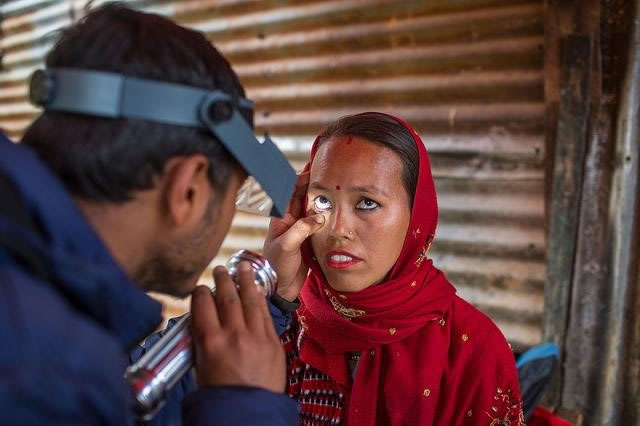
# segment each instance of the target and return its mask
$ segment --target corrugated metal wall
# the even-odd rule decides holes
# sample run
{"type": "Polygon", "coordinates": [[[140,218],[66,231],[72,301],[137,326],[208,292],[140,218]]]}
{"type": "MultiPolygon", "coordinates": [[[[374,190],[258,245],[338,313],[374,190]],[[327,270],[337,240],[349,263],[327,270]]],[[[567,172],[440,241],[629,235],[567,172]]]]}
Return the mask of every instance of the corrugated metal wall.
{"type": "MultiPolygon", "coordinates": [[[[440,226],[431,256],[457,286],[460,294],[491,316],[517,348],[540,342],[545,270],[544,209],[544,110],[542,60],[543,37],[542,0],[351,0],[345,1],[289,0],[271,1],[237,0],[163,1],[129,1],[135,7],[172,16],[177,22],[203,31],[230,60],[256,104],[256,133],[268,131],[299,169],[304,162],[315,133],[328,121],[348,113],[372,110],[391,112],[406,119],[420,132],[431,155],[440,201],[440,226]]],[[[39,65],[55,37],[55,31],[81,16],[87,1],[19,0],[6,2],[0,9],[3,14],[1,48],[4,55],[0,77],[0,126],[17,139],[37,111],[27,103],[25,78],[39,65]]],[[[239,248],[260,249],[267,220],[238,214],[217,263],[239,248]]],[[[169,302],[172,313],[183,308],[185,303],[169,302]]]]}

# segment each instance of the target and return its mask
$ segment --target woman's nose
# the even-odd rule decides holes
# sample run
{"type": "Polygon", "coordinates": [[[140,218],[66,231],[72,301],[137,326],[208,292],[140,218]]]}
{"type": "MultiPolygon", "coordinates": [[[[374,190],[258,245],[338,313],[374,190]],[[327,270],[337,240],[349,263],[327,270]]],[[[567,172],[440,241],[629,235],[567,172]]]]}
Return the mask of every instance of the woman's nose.
{"type": "Polygon", "coordinates": [[[339,239],[352,239],[354,235],[353,221],[349,212],[342,209],[336,209],[331,216],[329,226],[330,224],[330,234],[332,238],[339,239]]]}

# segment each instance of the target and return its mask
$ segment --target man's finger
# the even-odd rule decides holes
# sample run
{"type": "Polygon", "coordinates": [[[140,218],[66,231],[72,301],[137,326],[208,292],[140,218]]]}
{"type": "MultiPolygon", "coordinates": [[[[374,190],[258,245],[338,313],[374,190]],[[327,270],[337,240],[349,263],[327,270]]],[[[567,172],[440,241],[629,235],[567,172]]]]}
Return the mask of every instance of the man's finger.
{"type": "Polygon", "coordinates": [[[289,252],[299,250],[304,240],[319,230],[324,226],[326,219],[323,214],[316,214],[298,220],[291,228],[280,237],[281,241],[281,246],[283,250],[289,252]]]}
{"type": "MultiPolygon", "coordinates": [[[[289,229],[297,220],[294,216],[287,212],[283,218],[272,217],[269,224],[268,231],[268,235],[273,238],[277,238],[289,229]]],[[[269,240],[267,239],[265,243],[269,240]]]]}
{"type": "Polygon", "coordinates": [[[257,330],[262,331],[262,324],[263,320],[259,305],[260,299],[265,299],[262,293],[255,284],[254,272],[248,262],[241,262],[238,266],[238,275],[237,282],[239,286],[239,292],[246,325],[251,330],[257,330]]]}
{"type": "Polygon", "coordinates": [[[207,330],[213,332],[220,328],[220,323],[216,307],[210,289],[205,286],[197,286],[195,290],[192,293],[191,304],[192,326],[198,335],[207,334],[207,330]]]}
{"type": "Polygon", "coordinates": [[[214,280],[216,284],[216,289],[215,302],[220,320],[222,327],[238,328],[243,329],[245,326],[243,312],[239,296],[235,284],[224,267],[219,266],[214,269],[214,280]]]}
{"type": "MultiPolygon", "coordinates": [[[[297,176],[297,180],[295,190],[288,207],[283,218],[271,218],[268,229],[268,236],[271,238],[277,238],[289,229],[300,217],[302,215],[304,199],[306,195],[310,174],[308,171],[297,176]]],[[[269,239],[265,240],[265,245],[269,239]]]]}
{"type": "Polygon", "coordinates": [[[288,208],[288,212],[292,214],[297,220],[302,214],[304,200],[307,192],[309,182],[310,174],[309,172],[298,174],[295,189],[288,208]]]}
{"type": "Polygon", "coordinates": [[[303,172],[297,175],[295,187],[295,194],[300,196],[304,196],[307,190],[308,185],[310,180],[310,172],[306,171],[308,172],[303,172]]]}

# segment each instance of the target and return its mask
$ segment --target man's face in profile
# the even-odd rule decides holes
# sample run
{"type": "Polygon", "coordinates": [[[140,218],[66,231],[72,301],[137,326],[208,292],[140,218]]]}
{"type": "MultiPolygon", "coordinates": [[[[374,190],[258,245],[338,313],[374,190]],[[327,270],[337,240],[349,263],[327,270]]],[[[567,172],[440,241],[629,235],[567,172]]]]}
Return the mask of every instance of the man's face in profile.
{"type": "MultiPolygon", "coordinates": [[[[159,232],[153,246],[149,247],[147,256],[134,278],[145,290],[159,292],[179,297],[186,297],[193,291],[201,274],[217,254],[228,231],[235,213],[235,202],[237,194],[247,175],[241,167],[236,167],[231,174],[224,192],[216,191],[207,180],[205,185],[195,183],[196,190],[192,192],[191,197],[201,197],[200,201],[192,200],[189,219],[172,224],[170,229],[165,233],[159,232]]],[[[170,205],[178,203],[173,195],[167,195],[168,210],[184,208],[170,205]]]]}

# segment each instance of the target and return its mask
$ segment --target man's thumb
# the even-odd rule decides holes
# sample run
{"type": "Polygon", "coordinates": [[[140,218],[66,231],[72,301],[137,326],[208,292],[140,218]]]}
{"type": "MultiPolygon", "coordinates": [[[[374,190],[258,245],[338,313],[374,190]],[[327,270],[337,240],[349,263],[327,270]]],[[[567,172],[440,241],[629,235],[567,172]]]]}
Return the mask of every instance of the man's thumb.
{"type": "Polygon", "coordinates": [[[302,218],[295,222],[290,229],[281,236],[282,241],[281,242],[282,248],[287,251],[291,251],[298,250],[304,241],[306,239],[324,226],[326,219],[323,214],[317,214],[302,218]]]}

